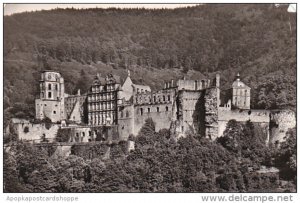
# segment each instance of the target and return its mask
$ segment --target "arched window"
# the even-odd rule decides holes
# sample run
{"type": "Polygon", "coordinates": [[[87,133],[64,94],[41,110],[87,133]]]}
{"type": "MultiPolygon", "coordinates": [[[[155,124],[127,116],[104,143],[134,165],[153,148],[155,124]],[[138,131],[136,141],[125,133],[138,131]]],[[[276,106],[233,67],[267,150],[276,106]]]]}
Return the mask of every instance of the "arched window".
{"type": "Polygon", "coordinates": [[[140,114],[143,115],[143,108],[140,108],[140,114]]]}

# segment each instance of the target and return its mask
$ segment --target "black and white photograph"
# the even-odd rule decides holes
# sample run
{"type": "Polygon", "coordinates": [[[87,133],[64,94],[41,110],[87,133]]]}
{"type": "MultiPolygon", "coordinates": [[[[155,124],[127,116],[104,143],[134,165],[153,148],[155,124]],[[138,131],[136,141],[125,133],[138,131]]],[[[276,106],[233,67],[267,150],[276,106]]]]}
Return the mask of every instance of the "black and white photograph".
{"type": "MultiPolygon", "coordinates": [[[[284,199],[289,194],[297,193],[297,38],[297,3],[222,3],[158,4],[60,3],[8,3],[3,3],[3,122],[3,193],[7,195],[15,193],[122,193],[201,193],[225,194],[256,193],[263,195],[270,193],[280,193],[276,202],[293,201],[284,199]]],[[[205,201],[199,197],[199,202],[205,201]]]]}

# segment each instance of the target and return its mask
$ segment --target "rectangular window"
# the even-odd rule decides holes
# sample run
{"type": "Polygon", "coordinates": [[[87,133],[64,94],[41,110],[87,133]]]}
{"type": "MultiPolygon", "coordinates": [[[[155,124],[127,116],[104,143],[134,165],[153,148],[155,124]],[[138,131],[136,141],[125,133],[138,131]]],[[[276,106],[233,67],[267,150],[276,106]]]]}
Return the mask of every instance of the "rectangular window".
{"type": "Polygon", "coordinates": [[[58,90],[58,85],[56,84],[55,86],[55,90],[58,90]]]}
{"type": "Polygon", "coordinates": [[[143,115],[143,108],[140,108],[140,114],[143,115]]]}
{"type": "Polygon", "coordinates": [[[51,92],[48,92],[48,98],[51,99],[52,97],[52,96],[51,92]]]}
{"type": "Polygon", "coordinates": [[[168,101],[170,101],[170,95],[168,95],[168,101]]]}
{"type": "Polygon", "coordinates": [[[150,113],[150,108],[148,108],[148,113],[150,113]]]}
{"type": "Polygon", "coordinates": [[[159,112],[159,107],[157,107],[157,112],[159,112]]]}
{"type": "Polygon", "coordinates": [[[48,84],[48,90],[51,90],[51,84],[48,84]]]}

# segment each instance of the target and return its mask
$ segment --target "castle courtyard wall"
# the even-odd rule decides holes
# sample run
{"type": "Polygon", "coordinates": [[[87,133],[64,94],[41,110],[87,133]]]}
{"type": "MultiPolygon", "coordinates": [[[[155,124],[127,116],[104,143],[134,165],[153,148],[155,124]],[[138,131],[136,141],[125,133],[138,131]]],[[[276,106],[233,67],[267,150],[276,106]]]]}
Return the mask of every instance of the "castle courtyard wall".
{"type": "Polygon", "coordinates": [[[226,126],[229,120],[234,119],[239,122],[245,122],[249,120],[253,123],[261,123],[263,127],[264,126],[266,125],[268,126],[270,122],[270,111],[268,110],[238,110],[240,109],[232,110],[225,110],[219,109],[218,112],[218,128],[219,126],[218,133],[218,137],[222,136],[226,128],[226,126]]]}
{"type": "Polygon", "coordinates": [[[19,140],[30,141],[36,142],[37,143],[41,142],[41,139],[44,135],[44,138],[50,142],[53,142],[55,139],[57,132],[59,128],[59,124],[51,124],[49,129],[48,130],[45,124],[37,124],[27,123],[29,124],[23,123],[17,123],[19,124],[14,124],[17,131],[17,133],[19,140]],[[26,132],[25,128],[28,129],[28,132],[26,132]]]}

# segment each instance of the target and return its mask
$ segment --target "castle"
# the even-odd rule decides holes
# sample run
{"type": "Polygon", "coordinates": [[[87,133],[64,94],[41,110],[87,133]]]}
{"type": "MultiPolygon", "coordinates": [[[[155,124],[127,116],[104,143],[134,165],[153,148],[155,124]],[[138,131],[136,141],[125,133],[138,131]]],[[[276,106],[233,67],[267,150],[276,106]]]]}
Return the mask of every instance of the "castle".
{"type": "Polygon", "coordinates": [[[110,74],[104,77],[99,74],[95,77],[87,94],[81,95],[79,90],[76,96],[65,93],[64,80],[61,74],[56,71],[49,70],[41,73],[39,98],[35,100],[36,112],[36,119],[41,120],[47,118],[51,119],[52,123],[51,127],[46,128],[44,124],[35,124],[22,120],[12,121],[13,127],[20,140],[34,140],[40,142],[39,136],[53,141],[59,129],[68,129],[72,136],[71,142],[86,142],[106,140],[127,140],[130,135],[136,136],[144,124],[147,118],[152,118],[156,125],[156,131],[163,129],[169,129],[172,135],[177,138],[193,133],[214,140],[222,135],[229,120],[234,119],[240,122],[245,122],[249,120],[261,128],[265,135],[266,143],[274,143],[283,141],[287,130],[296,126],[295,112],[287,110],[258,110],[250,109],[251,88],[244,84],[238,74],[225,98],[220,96],[220,75],[216,74],[215,80],[191,80],[183,79],[167,81],[162,89],[158,91],[152,91],[149,86],[133,83],[129,71],[126,79],[121,83],[120,77],[110,74]]]}

